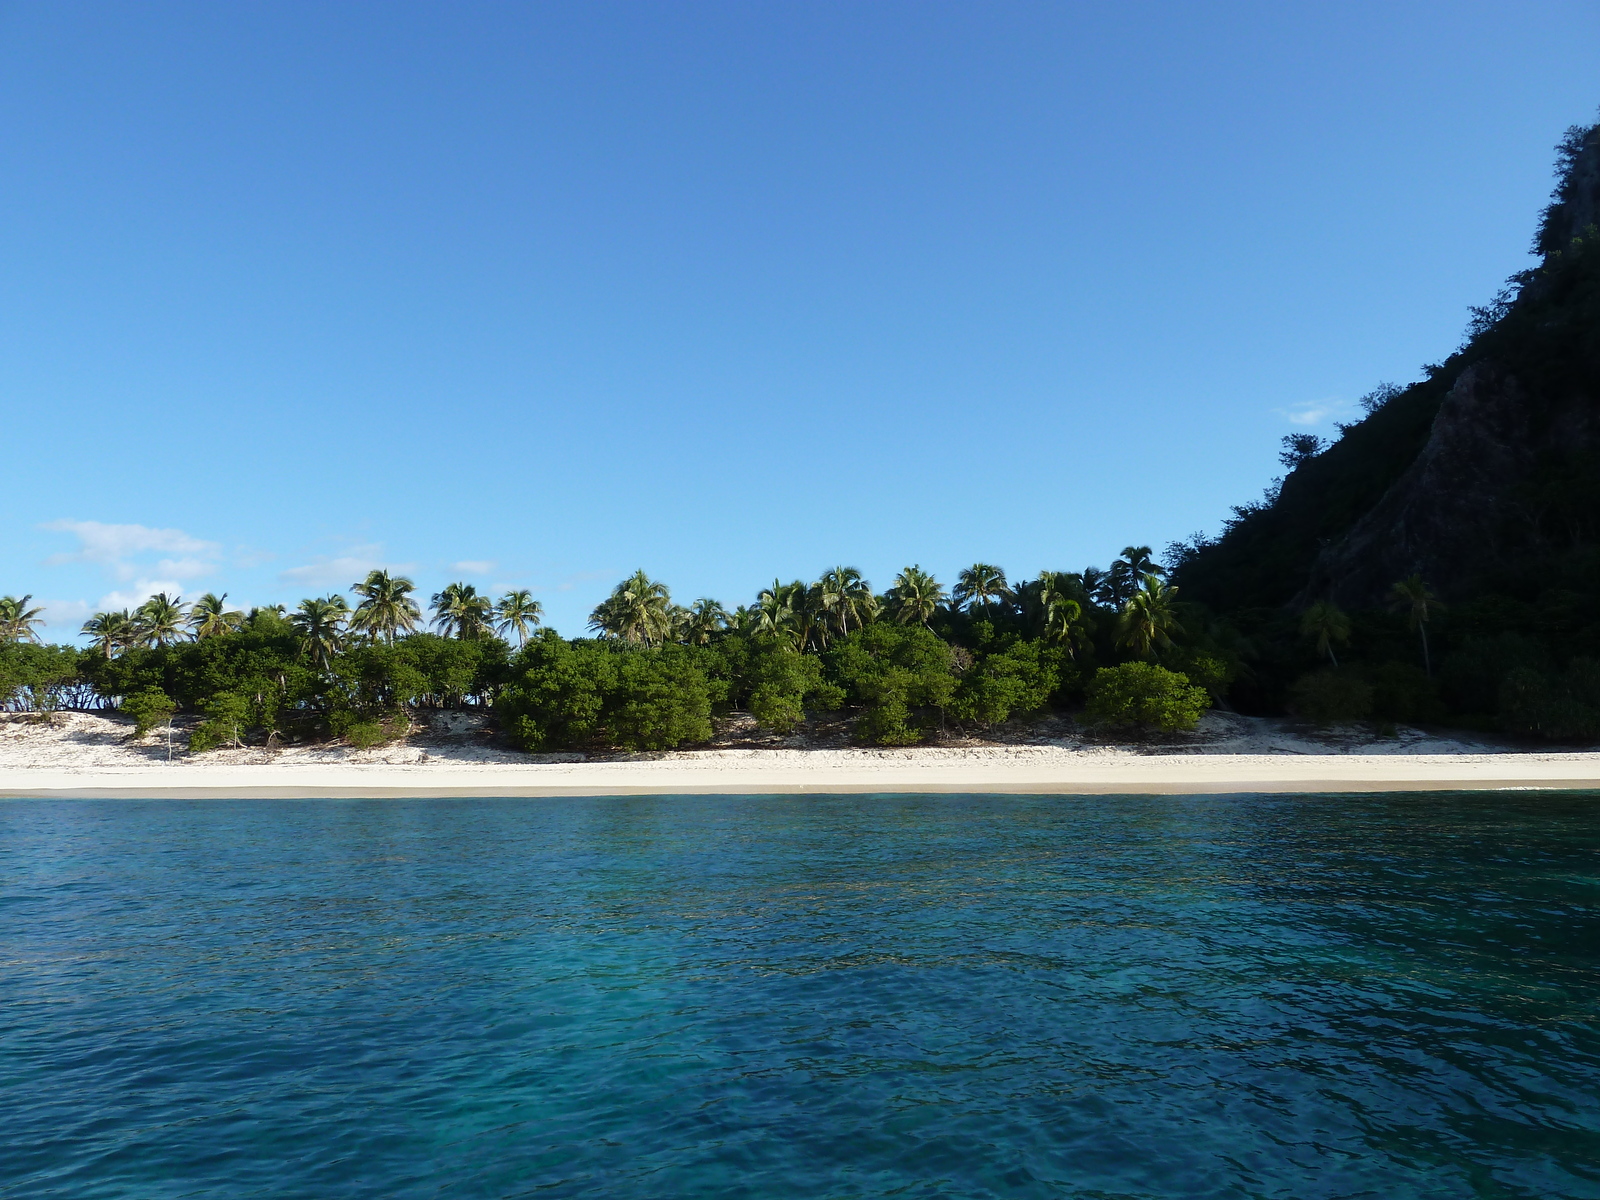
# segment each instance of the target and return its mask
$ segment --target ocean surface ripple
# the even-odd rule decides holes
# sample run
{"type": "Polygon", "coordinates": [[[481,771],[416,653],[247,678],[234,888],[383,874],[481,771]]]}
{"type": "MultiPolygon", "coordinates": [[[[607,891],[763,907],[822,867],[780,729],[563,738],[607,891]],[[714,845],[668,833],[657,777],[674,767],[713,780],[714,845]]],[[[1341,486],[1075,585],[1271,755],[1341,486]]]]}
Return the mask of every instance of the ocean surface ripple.
{"type": "Polygon", "coordinates": [[[1383,1197],[1600,1197],[1600,796],[1404,794],[1361,797],[790,796],[328,801],[0,801],[0,1197],[106,1198],[847,1197],[1383,1197]]]}

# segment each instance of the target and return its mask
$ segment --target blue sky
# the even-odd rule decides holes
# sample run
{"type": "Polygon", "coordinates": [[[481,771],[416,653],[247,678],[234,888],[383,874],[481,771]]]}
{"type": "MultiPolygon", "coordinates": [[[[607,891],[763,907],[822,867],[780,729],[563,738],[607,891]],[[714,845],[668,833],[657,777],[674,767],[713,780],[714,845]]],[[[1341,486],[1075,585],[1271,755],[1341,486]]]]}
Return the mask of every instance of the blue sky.
{"type": "Polygon", "coordinates": [[[913,561],[948,579],[973,560],[1000,562],[1014,577],[1110,560],[1129,541],[1161,545],[1219,521],[1269,482],[1284,432],[1325,431],[1379,380],[1407,381],[1458,345],[1468,311],[1523,266],[1559,134],[1600,105],[1600,7],[1584,4],[807,4],[0,5],[0,365],[7,494],[0,516],[0,592],[33,592],[63,638],[94,608],[135,603],[152,589],[225,590],[240,603],[290,602],[347,585],[375,564],[405,569],[428,592],[457,577],[496,591],[529,586],[569,635],[616,580],[643,566],[678,598],[747,602],[764,582],[855,564],[880,586],[913,561]]]}

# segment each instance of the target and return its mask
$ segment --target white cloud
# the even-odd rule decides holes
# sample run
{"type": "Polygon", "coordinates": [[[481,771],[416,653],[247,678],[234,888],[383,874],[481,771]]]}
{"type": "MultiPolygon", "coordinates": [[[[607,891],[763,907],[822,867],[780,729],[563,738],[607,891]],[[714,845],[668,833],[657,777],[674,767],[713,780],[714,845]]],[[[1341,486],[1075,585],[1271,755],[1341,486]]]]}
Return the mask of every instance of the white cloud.
{"type": "Polygon", "coordinates": [[[92,615],[94,609],[84,600],[44,600],[37,603],[44,609],[43,618],[46,625],[53,627],[68,627],[75,630],[92,615]]]}
{"type": "Polygon", "coordinates": [[[1354,407],[1351,402],[1332,398],[1306,401],[1274,410],[1288,419],[1291,424],[1304,427],[1323,426],[1337,419],[1347,417],[1353,413],[1354,407]]]}
{"type": "Polygon", "coordinates": [[[214,564],[193,558],[165,559],[156,562],[154,570],[162,575],[179,579],[194,579],[211,573],[214,569],[214,564]]]}
{"type": "Polygon", "coordinates": [[[159,552],[188,555],[196,559],[215,560],[220,554],[220,546],[194,537],[180,530],[152,528],[136,524],[108,524],[92,521],[73,521],[64,519],[46,523],[40,527],[49,531],[72,533],[79,539],[79,550],[73,553],[55,555],[47,561],[52,564],[76,561],[115,564],[140,553],[159,552]]]}
{"type": "Polygon", "coordinates": [[[310,563],[284,570],[277,576],[281,582],[306,587],[336,587],[342,590],[361,580],[372,570],[385,569],[396,572],[404,572],[413,569],[412,564],[398,564],[385,561],[382,555],[383,547],[377,543],[350,546],[345,554],[330,558],[319,558],[310,563]]]}
{"type": "Polygon", "coordinates": [[[113,590],[102,597],[97,606],[97,611],[107,611],[135,608],[157,593],[164,593],[175,598],[182,594],[182,583],[172,579],[138,579],[127,590],[113,590]]]}
{"type": "Polygon", "coordinates": [[[465,560],[451,564],[451,570],[458,572],[475,575],[485,575],[494,571],[498,564],[495,560],[465,560]]]}

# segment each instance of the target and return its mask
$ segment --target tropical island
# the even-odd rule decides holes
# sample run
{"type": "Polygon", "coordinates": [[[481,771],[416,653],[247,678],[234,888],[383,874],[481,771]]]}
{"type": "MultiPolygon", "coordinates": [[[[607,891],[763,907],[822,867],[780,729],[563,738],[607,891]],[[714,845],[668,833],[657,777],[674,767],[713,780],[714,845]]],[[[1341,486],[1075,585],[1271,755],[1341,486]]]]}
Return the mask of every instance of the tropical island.
{"type": "Polygon", "coordinates": [[[948,583],[912,564],[880,590],[848,565],[766,587],[732,609],[704,596],[684,606],[642,569],[620,583],[592,613],[588,637],[567,638],[543,626],[540,602],[527,590],[490,597],[463,580],[424,600],[410,578],[376,570],[341,593],[239,612],[221,595],[151,597],[135,610],[97,613],[82,627],[88,646],[44,645],[29,595],[0,597],[0,708],[36,722],[62,710],[114,714],[138,738],[192,757],[219,750],[331,745],[370,750],[408,737],[424,713],[469,712],[504,747],[528,754],[659,752],[709,746],[729,721],[802,746],[809,731],[860,747],[969,745],[1042,720],[1115,737],[1182,736],[1211,711],[1294,719],[1319,728],[1359,723],[1375,739],[1418,726],[1512,739],[1526,747],[1584,747],[1600,735],[1600,411],[1600,125],[1571,129],[1558,147],[1558,184],[1534,242],[1540,261],[1474,314],[1463,345],[1409,386],[1379,385],[1331,444],[1306,433],[1284,438],[1284,473],[1259,501],[1238,506],[1221,532],[1166,547],[1128,546],[1113,563],[1011,580],[999,565],[975,563],[948,583]]]}

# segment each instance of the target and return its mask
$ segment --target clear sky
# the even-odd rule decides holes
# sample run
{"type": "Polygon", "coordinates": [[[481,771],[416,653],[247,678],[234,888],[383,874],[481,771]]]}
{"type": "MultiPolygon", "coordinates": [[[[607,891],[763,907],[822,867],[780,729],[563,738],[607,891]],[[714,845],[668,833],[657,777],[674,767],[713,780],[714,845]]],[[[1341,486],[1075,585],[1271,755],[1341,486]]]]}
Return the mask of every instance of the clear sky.
{"type": "Polygon", "coordinates": [[[631,4],[0,4],[0,435],[5,441],[0,590],[43,597],[60,638],[96,607],[122,607],[159,588],[292,604],[390,564],[430,591],[457,577],[494,591],[529,586],[568,635],[616,580],[642,566],[678,598],[747,602],[764,583],[854,564],[881,588],[908,562],[951,577],[977,559],[1019,576],[1107,561],[1122,547],[1210,530],[1270,480],[1283,433],[1328,430],[1379,380],[1407,381],[1458,346],[1470,306],[1523,266],[1560,133],[1600,106],[1600,5],[1585,3],[657,3],[631,4]]]}

